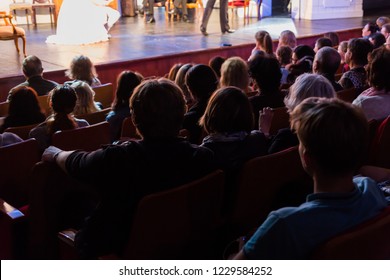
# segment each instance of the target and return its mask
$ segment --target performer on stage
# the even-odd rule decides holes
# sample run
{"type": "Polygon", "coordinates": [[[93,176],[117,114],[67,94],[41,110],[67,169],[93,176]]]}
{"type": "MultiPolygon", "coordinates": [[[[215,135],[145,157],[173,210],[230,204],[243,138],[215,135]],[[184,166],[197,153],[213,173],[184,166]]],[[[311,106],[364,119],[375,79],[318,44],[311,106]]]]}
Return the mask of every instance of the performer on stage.
{"type": "MultiPolygon", "coordinates": [[[[230,29],[230,27],[228,21],[228,0],[220,0],[220,20],[221,32],[224,33],[232,33],[236,30],[230,29]]],[[[207,29],[207,25],[214,6],[216,1],[217,0],[208,0],[202,18],[202,20],[200,28],[201,33],[205,36],[208,36],[207,29]]]]}
{"type": "Polygon", "coordinates": [[[95,43],[108,40],[109,36],[108,31],[120,17],[120,15],[118,11],[107,6],[112,0],[64,0],[61,7],[58,17],[57,26],[57,34],[49,36],[46,41],[48,43],[73,45],[77,45],[95,43]]]}

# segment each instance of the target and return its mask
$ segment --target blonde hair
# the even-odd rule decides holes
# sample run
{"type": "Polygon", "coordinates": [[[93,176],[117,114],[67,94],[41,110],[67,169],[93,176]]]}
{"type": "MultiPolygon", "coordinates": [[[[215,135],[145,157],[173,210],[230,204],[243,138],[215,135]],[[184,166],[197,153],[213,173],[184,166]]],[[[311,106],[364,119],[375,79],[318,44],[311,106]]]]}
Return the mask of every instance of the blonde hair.
{"type": "Polygon", "coordinates": [[[73,114],[77,116],[78,115],[87,114],[95,112],[100,111],[100,108],[95,104],[94,99],[95,92],[93,90],[86,82],[81,81],[77,81],[73,83],[72,82],[71,87],[75,89],[77,98],[76,104],[73,111],[73,114]]]}
{"type": "Polygon", "coordinates": [[[234,86],[239,88],[246,92],[248,91],[249,83],[249,79],[248,66],[246,62],[240,57],[231,57],[224,62],[221,67],[221,72],[220,85],[221,87],[230,86],[234,86]]]}
{"type": "Polygon", "coordinates": [[[292,31],[288,30],[283,30],[280,35],[278,47],[281,46],[290,46],[293,50],[296,46],[297,42],[295,34],[292,31]]]}
{"type": "Polygon", "coordinates": [[[65,75],[71,79],[80,80],[87,82],[90,86],[91,85],[93,81],[97,76],[96,70],[91,60],[86,56],[82,55],[78,55],[73,58],[71,62],[70,67],[66,72],[65,75]]]}

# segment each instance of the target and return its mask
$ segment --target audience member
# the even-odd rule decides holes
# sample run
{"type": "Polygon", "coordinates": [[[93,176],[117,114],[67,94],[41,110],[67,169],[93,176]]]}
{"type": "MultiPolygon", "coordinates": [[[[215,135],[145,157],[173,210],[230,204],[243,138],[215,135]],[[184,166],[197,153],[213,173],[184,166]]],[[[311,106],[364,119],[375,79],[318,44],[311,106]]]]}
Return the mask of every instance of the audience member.
{"type": "Polygon", "coordinates": [[[256,45],[254,49],[252,51],[250,56],[248,60],[250,60],[256,55],[260,53],[264,53],[272,56],[274,55],[273,48],[273,44],[272,39],[270,35],[267,31],[261,30],[257,32],[256,31],[255,37],[256,45]]]}
{"type": "Polygon", "coordinates": [[[386,48],[379,48],[374,50],[367,68],[369,88],[360,94],[353,102],[353,104],[361,108],[366,116],[367,120],[375,119],[380,121],[390,115],[390,67],[389,69],[390,61],[390,51],[386,48]]]}
{"type": "Polygon", "coordinates": [[[291,64],[292,60],[292,49],[288,46],[282,46],[278,48],[276,52],[276,57],[278,60],[281,67],[282,78],[281,79],[281,84],[288,84],[287,79],[289,72],[286,68],[287,65],[291,64]]]}
{"type": "Polygon", "coordinates": [[[299,45],[293,50],[292,59],[292,64],[286,66],[286,68],[290,73],[287,78],[288,83],[294,83],[295,79],[300,75],[304,73],[311,73],[312,71],[312,66],[315,54],[314,49],[307,45],[299,45]]]}
{"type": "Polygon", "coordinates": [[[29,134],[29,138],[35,138],[38,142],[39,147],[42,151],[46,148],[51,145],[51,138],[54,133],[61,130],[65,130],[74,129],[78,127],[84,127],[90,125],[87,121],[79,119],[74,118],[72,113],[76,104],[77,99],[76,92],[71,86],[67,85],[58,86],[50,92],[50,102],[53,112],[53,113],[47,120],[31,130],[29,134]]]}
{"type": "Polygon", "coordinates": [[[266,57],[258,55],[249,63],[249,72],[250,76],[255,82],[256,86],[258,90],[258,94],[249,98],[250,102],[252,106],[255,119],[254,118],[255,124],[254,129],[258,128],[259,111],[266,107],[275,108],[284,106],[283,99],[283,95],[281,94],[280,87],[281,76],[280,65],[275,57],[266,57]]]}
{"type": "Polygon", "coordinates": [[[316,54],[314,59],[313,66],[313,73],[321,75],[328,79],[328,80],[332,85],[335,91],[340,91],[344,89],[340,84],[335,81],[335,75],[340,65],[341,58],[337,50],[332,47],[324,47],[319,49],[316,54]]]}
{"type": "Polygon", "coordinates": [[[71,87],[75,89],[77,98],[76,104],[73,111],[73,114],[77,116],[78,115],[88,114],[96,112],[101,111],[103,105],[99,102],[95,102],[94,99],[95,92],[93,90],[86,82],[81,81],[77,81],[73,83],[72,82],[71,87]]]}
{"type": "Polygon", "coordinates": [[[212,93],[217,89],[218,85],[218,79],[213,70],[209,66],[202,64],[198,64],[191,67],[187,72],[185,79],[185,83],[187,86],[192,97],[195,102],[185,115],[183,124],[183,128],[189,130],[189,141],[192,143],[197,144],[201,143],[202,129],[198,124],[199,120],[204,113],[209,99],[212,93]]]}
{"type": "Polygon", "coordinates": [[[21,142],[23,142],[23,139],[22,139],[17,135],[13,133],[7,132],[3,132],[5,133],[0,133],[0,147],[3,147],[14,144],[21,142]]]}
{"type": "Polygon", "coordinates": [[[325,39],[326,38],[329,38],[330,39],[332,43],[332,47],[333,47],[337,48],[339,44],[339,37],[337,33],[335,32],[328,32],[324,34],[325,39]]]}
{"type": "Polygon", "coordinates": [[[382,34],[383,34],[386,39],[389,37],[390,33],[390,23],[386,23],[388,24],[383,25],[380,31],[381,33],[382,34]]]}
{"type": "Polygon", "coordinates": [[[91,258],[112,253],[120,255],[125,246],[131,226],[131,221],[138,202],[146,195],[170,189],[194,180],[214,170],[213,154],[209,149],[191,144],[178,136],[184,118],[185,104],[182,92],[173,82],[165,79],[143,81],[135,90],[130,100],[133,121],[143,140],[125,142],[120,145],[112,145],[89,153],[81,151],[62,151],[54,147],[50,147],[43,154],[43,160],[55,162],[72,177],[82,182],[91,184],[99,192],[101,199],[99,204],[80,231],[76,234],[75,243],[82,257],[91,258]]]}
{"type": "Polygon", "coordinates": [[[237,87],[247,93],[253,90],[249,86],[249,81],[248,66],[246,62],[241,57],[235,56],[237,57],[229,57],[222,65],[221,70],[220,87],[233,86],[237,87]]]}
{"type": "Polygon", "coordinates": [[[345,55],[345,62],[348,63],[350,70],[344,73],[339,81],[339,82],[344,89],[346,89],[354,87],[359,95],[367,86],[367,77],[366,72],[364,67],[367,63],[368,55],[372,50],[372,45],[367,39],[355,38],[349,40],[348,45],[347,52],[345,55]]]}
{"type": "Polygon", "coordinates": [[[181,67],[183,64],[181,63],[177,63],[175,64],[171,67],[169,72],[167,76],[168,79],[172,81],[175,81],[176,76],[178,71],[181,67]]]}
{"type": "Polygon", "coordinates": [[[282,46],[289,46],[292,50],[293,48],[293,51],[296,46],[297,42],[295,34],[291,31],[289,30],[285,30],[281,32],[280,35],[278,43],[278,48],[282,46]]]}
{"type": "Polygon", "coordinates": [[[208,65],[213,69],[219,79],[221,76],[221,67],[224,62],[225,62],[226,58],[224,57],[218,56],[214,56],[209,60],[208,65]]]}
{"type": "Polygon", "coordinates": [[[362,38],[367,39],[368,39],[370,35],[375,33],[379,31],[379,30],[378,26],[374,23],[373,22],[369,22],[363,27],[362,32],[362,38]]]}
{"type": "Polygon", "coordinates": [[[37,56],[32,55],[25,57],[22,63],[22,72],[26,79],[26,81],[18,85],[10,90],[8,97],[8,102],[11,96],[15,89],[21,86],[25,86],[30,87],[35,90],[38,96],[47,95],[52,89],[58,85],[56,82],[44,79],[43,76],[43,69],[41,60],[37,56]]]}
{"type": "Polygon", "coordinates": [[[112,142],[119,139],[121,135],[121,131],[122,125],[124,119],[130,116],[129,100],[132,95],[135,88],[140,84],[142,80],[142,76],[136,72],[128,71],[123,71],[118,75],[117,84],[114,100],[111,106],[111,110],[107,116],[106,121],[110,124],[111,138],[112,142]]]}
{"type": "Polygon", "coordinates": [[[188,63],[181,66],[176,75],[176,77],[174,81],[176,85],[178,85],[181,89],[184,95],[185,101],[188,108],[189,108],[193,105],[194,101],[194,100],[191,94],[190,93],[185,81],[185,78],[188,71],[193,65],[193,63],[188,63]]]}
{"type": "Polygon", "coordinates": [[[10,97],[9,105],[8,110],[8,115],[4,118],[4,122],[0,128],[0,132],[2,132],[6,129],[10,127],[15,127],[31,125],[43,122],[46,117],[42,112],[37,99],[37,94],[35,90],[30,87],[20,86],[16,88],[15,87],[10,97]]]}
{"type": "Polygon", "coordinates": [[[317,39],[314,47],[314,52],[319,52],[317,51],[323,47],[327,46],[329,47],[333,47],[333,45],[332,40],[326,37],[322,37],[317,39]]]}
{"type": "Polygon", "coordinates": [[[348,41],[341,41],[338,47],[338,52],[340,55],[341,59],[340,63],[342,66],[342,73],[347,72],[349,69],[348,63],[346,63],[345,56],[346,53],[348,48],[348,41]]]}
{"type": "Polygon", "coordinates": [[[352,105],[337,99],[308,98],[293,110],[291,117],[291,123],[299,138],[299,151],[303,167],[314,180],[314,189],[313,194],[309,195],[306,202],[297,207],[287,207],[271,212],[266,220],[244,246],[242,250],[236,255],[235,259],[309,259],[312,253],[322,244],[331,238],[378,215],[389,203],[372,179],[365,177],[352,177],[362,162],[368,142],[368,125],[361,111],[352,105]]]}
{"type": "Polygon", "coordinates": [[[388,23],[390,23],[390,19],[389,17],[381,16],[379,17],[378,17],[376,21],[376,25],[378,26],[379,31],[381,30],[382,26],[388,23]]]}
{"type": "Polygon", "coordinates": [[[389,36],[386,41],[385,46],[386,48],[390,50],[390,36],[389,36]]]}
{"type": "Polygon", "coordinates": [[[73,58],[71,62],[70,67],[66,72],[66,76],[72,80],[65,83],[72,83],[76,81],[83,81],[87,83],[92,87],[94,87],[102,84],[98,78],[95,67],[92,62],[87,56],[82,55],[78,55],[73,58]]]}
{"type": "Polygon", "coordinates": [[[377,33],[372,34],[369,36],[369,40],[372,45],[373,45],[373,49],[376,49],[383,46],[385,44],[386,40],[385,36],[381,33],[377,32],[377,33]]]}
{"type": "MultiPolygon", "coordinates": [[[[304,100],[311,97],[334,98],[336,95],[333,87],[329,81],[322,75],[305,73],[298,77],[294,84],[290,88],[289,93],[284,100],[284,103],[289,113],[289,114],[304,100]]],[[[283,128],[278,131],[276,135],[271,137],[268,152],[270,154],[281,151],[294,146],[298,145],[298,139],[295,133],[289,128],[283,128]]],[[[267,135],[269,134],[270,121],[273,114],[271,109],[264,108],[260,115],[260,125],[261,131],[267,135]]]]}

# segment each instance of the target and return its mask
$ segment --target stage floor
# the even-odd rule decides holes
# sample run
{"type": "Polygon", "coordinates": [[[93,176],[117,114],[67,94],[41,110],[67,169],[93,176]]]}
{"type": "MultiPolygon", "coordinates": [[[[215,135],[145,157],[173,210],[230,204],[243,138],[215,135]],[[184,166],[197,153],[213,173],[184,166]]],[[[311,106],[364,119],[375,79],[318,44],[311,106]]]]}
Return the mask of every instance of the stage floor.
{"type": "MultiPolygon", "coordinates": [[[[26,30],[27,44],[27,55],[37,55],[43,62],[45,71],[59,70],[68,68],[70,61],[75,55],[82,54],[89,56],[95,64],[102,64],[117,61],[122,61],[205,49],[218,47],[224,44],[237,45],[241,44],[254,43],[254,34],[259,30],[267,30],[271,35],[276,40],[282,30],[289,29],[295,32],[298,37],[322,33],[330,31],[337,31],[361,27],[369,20],[375,19],[377,15],[361,18],[352,18],[328,20],[293,20],[286,16],[264,18],[258,22],[256,18],[251,18],[245,23],[240,10],[234,16],[229,12],[231,28],[236,29],[236,33],[228,34],[221,34],[219,22],[219,12],[216,8],[211,15],[208,27],[209,36],[205,37],[200,33],[199,29],[202,12],[200,8],[195,16],[194,24],[165,19],[164,8],[155,8],[156,23],[152,24],[146,23],[143,17],[122,17],[110,31],[112,37],[109,41],[100,43],[80,46],[73,46],[45,44],[46,37],[55,33],[55,27],[50,24],[40,24],[36,27],[24,25],[19,25],[26,30]]],[[[1,41],[0,55],[2,59],[0,70],[0,77],[21,75],[21,63],[23,59],[23,55],[18,55],[12,41],[1,41]]]]}

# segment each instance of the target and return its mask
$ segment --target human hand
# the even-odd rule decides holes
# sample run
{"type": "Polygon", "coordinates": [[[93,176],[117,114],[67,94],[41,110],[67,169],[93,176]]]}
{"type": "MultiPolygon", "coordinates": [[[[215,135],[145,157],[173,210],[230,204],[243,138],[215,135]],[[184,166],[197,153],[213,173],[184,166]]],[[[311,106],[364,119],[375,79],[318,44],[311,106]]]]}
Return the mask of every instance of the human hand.
{"type": "Polygon", "coordinates": [[[42,155],[42,161],[51,162],[55,162],[55,160],[59,153],[63,151],[62,150],[54,146],[48,146],[50,147],[46,148],[42,155]]]}

